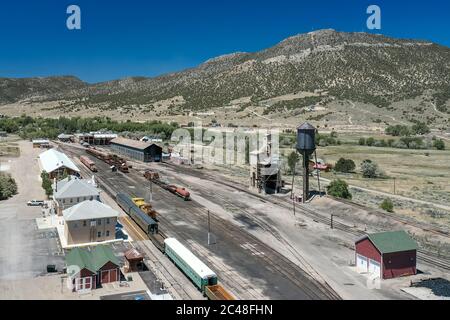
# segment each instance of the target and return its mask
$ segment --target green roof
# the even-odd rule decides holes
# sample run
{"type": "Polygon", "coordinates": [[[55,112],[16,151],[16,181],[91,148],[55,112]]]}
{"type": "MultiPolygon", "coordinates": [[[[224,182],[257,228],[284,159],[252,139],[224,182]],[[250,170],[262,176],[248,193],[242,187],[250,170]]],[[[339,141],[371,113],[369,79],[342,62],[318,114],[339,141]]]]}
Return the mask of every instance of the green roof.
{"type": "Polygon", "coordinates": [[[373,234],[369,234],[368,237],[378,250],[383,254],[387,253],[391,253],[405,251],[417,250],[418,246],[416,242],[404,231],[396,231],[392,232],[386,232],[373,234]]]}
{"type": "Polygon", "coordinates": [[[97,245],[91,252],[86,249],[78,248],[73,248],[66,256],[66,266],[77,266],[81,269],[79,270],[86,269],[94,273],[95,273],[107,263],[110,262],[114,263],[116,266],[120,264],[119,260],[114,254],[111,247],[103,245],[97,245]]]}
{"type": "Polygon", "coordinates": [[[66,265],[69,266],[76,266],[80,268],[80,270],[85,269],[86,269],[94,273],[96,273],[97,269],[93,263],[92,254],[87,249],[75,248],[74,248],[70,250],[70,251],[66,256],[66,265]]]}
{"type": "Polygon", "coordinates": [[[114,254],[111,248],[111,247],[103,245],[97,245],[92,252],[93,258],[93,262],[96,268],[96,270],[98,270],[103,267],[106,263],[111,262],[115,264],[115,265],[119,265],[120,263],[118,259],[114,254]]]}

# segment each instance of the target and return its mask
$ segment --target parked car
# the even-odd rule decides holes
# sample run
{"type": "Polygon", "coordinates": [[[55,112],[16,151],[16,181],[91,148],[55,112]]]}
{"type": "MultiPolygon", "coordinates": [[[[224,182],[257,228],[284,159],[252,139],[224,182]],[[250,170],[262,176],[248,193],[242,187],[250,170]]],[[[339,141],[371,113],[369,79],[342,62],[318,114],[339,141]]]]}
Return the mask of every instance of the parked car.
{"type": "Polygon", "coordinates": [[[45,202],[40,200],[30,200],[32,201],[28,201],[27,204],[29,206],[44,206],[45,202]]]}

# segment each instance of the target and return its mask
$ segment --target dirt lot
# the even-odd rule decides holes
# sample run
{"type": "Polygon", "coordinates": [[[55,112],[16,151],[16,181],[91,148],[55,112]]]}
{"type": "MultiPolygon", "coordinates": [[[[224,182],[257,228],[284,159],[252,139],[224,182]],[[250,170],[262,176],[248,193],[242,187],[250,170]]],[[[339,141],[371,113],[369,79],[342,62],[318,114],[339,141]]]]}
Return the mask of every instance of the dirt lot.
{"type": "MultiPolygon", "coordinates": [[[[50,230],[44,231],[38,231],[35,219],[42,215],[41,207],[29,207],[25,204],[32,199],[44,199],[44,193],[41,187],[38,164],[36,158],[39,153],[38,149],[32,149],[31,143],[22,141],[18,143],[21,150],[20,157],[2,158],[2,162],[9,164],[7,170],[14,178],[18,185],[18,194],[9,200],[1,202],[0,209],[0,287],[12,281],[29,281],[45,273],[47,264],[54,264],[61,269],[63,265],[62,253],[56,234],[50,230]]],[[[0,298],[8,298],[13,294],[8,290],[0,290],[0,298]]]]}

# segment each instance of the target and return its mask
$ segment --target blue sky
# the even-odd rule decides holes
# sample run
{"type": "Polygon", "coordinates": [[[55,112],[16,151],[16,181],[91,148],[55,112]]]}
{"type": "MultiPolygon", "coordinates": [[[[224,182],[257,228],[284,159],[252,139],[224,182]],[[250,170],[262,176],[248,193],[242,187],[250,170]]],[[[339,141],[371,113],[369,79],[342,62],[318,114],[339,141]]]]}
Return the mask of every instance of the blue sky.
{"type": "Polygon", "coordinates": [[[193,67],[212,57],[237,51],[257,51],[274,45],[285,38],[297,34],[330,27],[339,31],[360,31],[373,32],[366,29],[366,8],[371,4],[380,5],[382,12],[382,30],[375,32],[397,37],[430,40],[450,47],[450,2],[445,0],[412,1],[321,0],[317,1],[285,0],[268,1],[262,0],[170,0],[166,1],[140,0],[114,1],[110,0],[17,0],[0,2],[0,77],[24,77],[74,74],[89,83],[132,76],[152,76],[193,67]],[[70,31],[66,28],[66,8],[72,4],[80,5],[82,16],[82,30],[70,31]]]}

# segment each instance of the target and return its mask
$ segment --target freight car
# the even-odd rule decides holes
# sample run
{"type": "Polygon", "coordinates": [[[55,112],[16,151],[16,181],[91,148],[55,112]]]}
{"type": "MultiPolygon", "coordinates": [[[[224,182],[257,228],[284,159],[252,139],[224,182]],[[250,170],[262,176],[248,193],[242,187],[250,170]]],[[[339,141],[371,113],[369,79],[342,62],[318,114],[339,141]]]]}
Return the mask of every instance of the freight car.
{"type": "Polygon", "coordinates": [[[80,161],[93,172],[97,172],[98,171],[94,162],[89,158],[85,156],[80,156],[80,161]]]}
{"type": "Polygon", "coordinates": [[[124,194],[120,193],[116,195],[116,201],[121,208],[125,211],[138,226],[150,237],[150,236],[158,233],[158,223],[153,219],[147,215],[134,203],[130,197],[124,194]]]}
{"type": "Polygon", "coordinates": [[[156,221],[157,221],[157,213],[154,209],[153,211],[152,205],[151,205],[144,200],[146,199],[140,198],[133,198],[132,201],[146,214],[156,221]]]}
{"type": "Polygon", "coordinates": [[[144,177],[148,180],[151,181],[159,186],[164,189],[169,191],[174,194],[182,198],[186,201],[190,201],[190,193],[184,188],[179,187],[175,185],[170,185],[167,183],[161,180],[159,174],[156,172],[149,170],[148,170],[144,173],[144,177]]]}
{"type": "Polygon", "coordinates": [[[184,188],[178,187],[174,185],[170,185],[166,187],[169,191],[177,195],[182,198],[186,201],[189,201],[190,199],[190,193],[184,188]]]}
{"type": "Polygon", "coordinates": [[[101,151],[94,148],[89,148],[85,151],[89,154],[105,162],[111,166],[112,167],[113,166],[123,173],[127,173],[129,172],[129,168],[126,162],[126,160],[116,155],[104,152],[101,151]]]}
{"type": "Polygon", "coordinates": [[[168,238],[164,240],[165,254],[176,264],[195,285],[204,294],[211,300],[234,300],[234,297],[225,290],[218,282],[217,275],[209,268],[197,257],[188,249],[177,240],[174,238],[168,238]]]}

